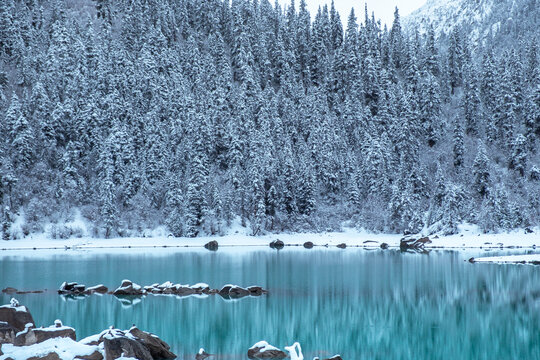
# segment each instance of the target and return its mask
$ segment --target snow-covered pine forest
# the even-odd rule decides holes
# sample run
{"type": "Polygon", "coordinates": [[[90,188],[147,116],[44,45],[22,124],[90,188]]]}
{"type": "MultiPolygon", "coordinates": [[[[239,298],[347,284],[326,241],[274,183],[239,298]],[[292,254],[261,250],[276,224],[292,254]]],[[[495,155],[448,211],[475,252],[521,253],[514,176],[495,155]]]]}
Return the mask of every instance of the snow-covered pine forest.
{"type": "Polygon", "coordinates": [[[223,233],[233,223],[242,222],[255,236],[266,232],[339,230],[345,224],[379,232],[416,232],[422,229],[442,233],[454,233],[461,222],[473,223],[490,232],[540,224],[540,71],[538,63],[538,28],[504,27],[475,43],[459,25],[442,37],[431,28],[421,32],[401,27],[399,13],[388,30],[369,13],[338,14],[331,4],[310,15],[303,0],[283,8],[266,0],[193,0],[4,0],[0,2],[0,188],[2,233],[4,240],[51,230],[51,236],[79,236],[77,228],[62,225],[78,216],[91,225],[91,236],[129,236],[164,225],[176,237],[223,233]]]}

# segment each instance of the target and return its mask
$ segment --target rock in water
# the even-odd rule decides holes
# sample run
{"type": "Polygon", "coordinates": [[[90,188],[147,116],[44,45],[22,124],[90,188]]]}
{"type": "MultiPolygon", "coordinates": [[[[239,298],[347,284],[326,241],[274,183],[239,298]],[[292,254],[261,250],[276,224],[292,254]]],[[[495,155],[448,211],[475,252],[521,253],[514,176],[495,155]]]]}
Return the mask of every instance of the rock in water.
{"type": "Polygon", "coordinates": [[[380,246],[381,248],[381,249],[385,250],[389,248],[389,245],[388,244],[383,242],[380,246]]]}
{"type": "Polygon", "coordinates": [[[251,286],[247,288],[251,296],[259,296],[265,293],[265,291],[262,287],[258,286],[251,286]]]}
{"type": "Polygon", "coordinates": [[[121,296],[131,295],[138,296],[143,295],[143,290],[141,286],[132,282],[129,280],[123,280],[120,287],[116,289],[113,293],[114,295],[121,296]]]}
{"type": "Polygon", "coordinates": [[[284,242],[278,239],[273,241],[269,244],[270,248],[278,250],[283,249],[285,244],[284,243],[284,242]]]}
{"type": "Polygon", "coordinates": [[[4,305],[0,307],[0,321],[8,324],[15,328],[17,332],[24,330],[26,328],[26,324],[30,324],[35,328],[35,324],[31,314],[25,306],[21,306],[13,307],[10,305],[4,305]]]}
{"type": "Polygon", "coordinates": [[[252,346],[248,351],[247,355],[249,359],[283,359],[287,357],[287,354],[281,350],[269,344],[265,341],[260,341],[252,346]]]}
{"type": "Polygon", "coordinates": [[[170,346],[155,335],[140,330],[135,326],[130,329],[128,333],[141,340],[141,341],[146,347],[149,351],[151,355],[154,359],[175,359],[176,355],[169,350],[170,346]]]}
{"type": "Polygon", "coordinates": [[[217,251],[218,249],[218,242],[214,240],[211,241],[204,245],[205,248],[211,251],[217,251]]]}
{"type": "Polygon", "coordinates": [[[207,353],[202,347],[196,355],[195,358],[197,360],[203,360],[213,355],[207,353]]]}
{"type": "Polygon", "coordinates": [[[243,297],[248,296],[250,295],[250,291],[244,288],[238,286],[234,286],[230,289],[229,294],[229,296],[234,299],[242,298],[243,297]]]}
{"type": "Polygon", "coordinates": [[[304,248],[308,249],[312,249],[314,246],[313,242],[309,241],[308,241],[303,244],[304,248]]]}
{"type": "Polygon", "coordinates": [[[341,249],[344,249],[348,246],[344,243],[340,243],[342,244],[338,244],[337,247],[341,249]]]}
{"type": "Polygon", "coordinates": [[[102,284],[87,288],[84,292],[86,294],[92,294],[96,293],[100,294],[104,294],[108,292],[108,288],[102,284]]]}

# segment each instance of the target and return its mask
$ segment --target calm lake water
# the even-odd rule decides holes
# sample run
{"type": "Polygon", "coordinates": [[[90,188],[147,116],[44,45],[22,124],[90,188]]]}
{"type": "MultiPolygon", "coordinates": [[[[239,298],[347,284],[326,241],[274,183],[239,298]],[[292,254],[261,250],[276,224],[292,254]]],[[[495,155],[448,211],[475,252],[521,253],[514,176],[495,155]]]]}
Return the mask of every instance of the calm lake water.
{"type": "MultiPolygon", "coordinates": [[[[91,296],[81,300],[67,300],[51,291],[43,294],[16,295],[17,299],[30,308],[37,325],[50,325],[57,318],[76,329],[78,340],[112,326],[128,329],[134,323],[141,329],[157,334],[169,344],[180,359],[192,359],[200,347],[221,355],[216,359],[246,359],[247,349],[257,341],[265,340],[281,348],[296,341],[301,343],[306,360],[313,357],[340,354],[346,359],[540,359],[540,303],[530,294],[540,291],[540,267],[530,266],[469,264],[463,260],[478,254],[446,251],[432,252],[428,255],[404,254],[394,250],[332,249],[314,249],[286,248],[279,252],[262,248],[240,253],[228,248],[214,253],[203,250],[163,250],[136,251],[112,255],[72,252],[50,254],[40,259],[13,252],[0,253],[0,288],[10,286],[22,289],[57,289],[63,281],[77,281],[88,286],[102,283],[111,288],[116,288],[124,277],[142,285],[169,280],[183,284],[205,282],[216,289],[228,283],[245,286],[260,285],[270,290],[268,296],[227,301],[218,296],[177,298],[173,296],[147,296],[134,305],[123,304],[113,296],[91,296]]],[[[11,296],[0,294],[0,303],[8,303],[11,296]]]]}

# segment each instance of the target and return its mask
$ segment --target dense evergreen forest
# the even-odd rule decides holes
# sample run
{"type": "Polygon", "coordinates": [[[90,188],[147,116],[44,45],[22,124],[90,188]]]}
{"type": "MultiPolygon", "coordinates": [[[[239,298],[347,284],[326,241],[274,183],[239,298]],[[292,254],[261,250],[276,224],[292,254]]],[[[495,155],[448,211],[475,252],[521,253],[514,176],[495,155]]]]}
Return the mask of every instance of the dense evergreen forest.
{"type": "Polygon", "coordinates": [[[2,233],[4,240],[46,231],[52,237],[80,236],[80,229],[68,223],[79,216],[91,224],[90,236],[139,236],[147,229],[165,226],[176,237],[223,233],[232,223],[241,222],[255,235],[285,231],[322,231],[350,226],[381,232],[409,232],[454,233],[461,222],[477,224],[488,232],[540,225],[540,71],[538,63],[538,30],[521,33],[507,29],[511,42],[500,43],[495,35],[477,44],[469,40],[468,34],[457,26],[449,36],[439,37],[431,27],[426,33],[401,28],[398,10],[391,28],[383,27],[368,10],[361,14],[350,13],[344,22],[331,3],[310,16],[303,0],[283,8],[266,0],[73,0],[1,0],[0,7],[0,189],[2,233]]]}

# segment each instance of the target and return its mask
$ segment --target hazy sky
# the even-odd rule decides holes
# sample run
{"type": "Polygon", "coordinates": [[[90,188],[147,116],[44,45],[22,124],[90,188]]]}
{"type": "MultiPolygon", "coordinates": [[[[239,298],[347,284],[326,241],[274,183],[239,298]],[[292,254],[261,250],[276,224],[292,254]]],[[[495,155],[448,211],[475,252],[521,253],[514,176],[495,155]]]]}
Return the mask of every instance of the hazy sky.
{"type": "MultiPolygon", "coordinates": [[[[345,26],[346,25],[348,16],[352,7],[354,7],[357,18],[361,21],[363,21],[364,15],[364,4],[367,3],[370,15],[374,10],[376,19],[381,19],[382,23],[386,23],[390,27],[392,23],[394,10],[397,5],[401,16],[404,16],[417,9],[423,5],[427,0],[334,0],[335,6],[339,13],[345,26]]],[[[319,6],[326,4],[330,4],[332,0],[306,0],[312,19],[313,19],[319,6]]],[[[278,0],[282,4],[290,4],[290,0],[278,0]]],[[[295,0],[295,4],[297,11],[300,0],[295,0]]]]}

